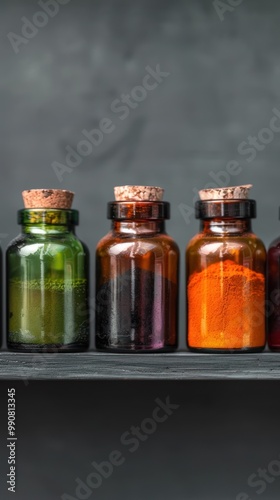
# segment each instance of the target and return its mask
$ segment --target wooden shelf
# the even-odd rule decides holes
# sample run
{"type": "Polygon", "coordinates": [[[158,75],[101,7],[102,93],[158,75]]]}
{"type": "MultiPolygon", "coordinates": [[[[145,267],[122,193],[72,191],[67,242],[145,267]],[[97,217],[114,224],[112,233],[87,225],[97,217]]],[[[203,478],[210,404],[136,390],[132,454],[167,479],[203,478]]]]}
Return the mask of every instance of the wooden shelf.
{"type": "Polygon", "coordinates": [[[280,354],[267,352],[256,354],[236,354],[232,355],[206,354],[197,354],[185,352],[180,352],[169,354],[111,354],[95,352],[55,354],[21,353],[8,352],[2,351],[0,355],[0,380],[134,380],[280,380],[280,354]]]}

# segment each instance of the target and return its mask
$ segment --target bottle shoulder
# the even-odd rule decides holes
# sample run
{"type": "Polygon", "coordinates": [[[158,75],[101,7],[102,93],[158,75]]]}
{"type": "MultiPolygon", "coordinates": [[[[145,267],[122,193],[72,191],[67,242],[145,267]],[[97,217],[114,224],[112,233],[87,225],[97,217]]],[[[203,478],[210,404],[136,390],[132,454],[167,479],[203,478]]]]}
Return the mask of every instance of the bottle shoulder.
{"type": "Polygon", "coordinates": [[[111,231],[104,236],[98,243],[96,249],[97,255],[100,254],[120,253],[125,251],[129,248],[139,249],[140,253],[144,250],[150,251],[158,249],[168,251],[173,251],[179,254],[179,247],[173,238],[166,233],[133,235],[126,233],[115,233],[111,231]]]}
{"type": "Polygon", "coordinates": [[[276,250],[278,249],[280,253],[280,236],[279,236],[273,240],[270,244],[269,246],[269,250],[276,250]]]}
{"type": "Polygon", "coordinates": [[[211,249],[213,247],[217,248],[222,247],[226,244],[232,247],[240,248],[240,247],[244,248],[247,247],[251,248],[255,248],[261,251],[266,252],[265,246],[263,242],[256,234],[251,232],[239,234],[229,234],[225,235],[213,234],[209,234],[199,233],[192,237],[188,244],[186,248],[187,252],[190,251],[199,251],[203,248],[204,252],[207,248],[211,249]]]}
{"type": "Polygon", "coordinates": [[[19,235],[11,241],[7,248],[7,255],[12,254],[16,254],[24,256],[36,253],[36,251],[44,251],[50,254],[69,250],[73,253],[79,253],[77,252],[87,253],[87,247],[74,233],[64,233],[62,234],[50,234],[46,235],[22,234],[19,235]]]}
{"type": "Polygon", "coordinates": [[[246,234],[224,237],[197,235],[191,240],[186,250],[186,260],[188,269],[200,269],[201,263],[207,264],[228,259],[238,262],[243,262],[253,266],[256,271],[263,272],[265,268],[267,256],[266,249],[262,240],[253,233],[248,233],[246,234]]]}

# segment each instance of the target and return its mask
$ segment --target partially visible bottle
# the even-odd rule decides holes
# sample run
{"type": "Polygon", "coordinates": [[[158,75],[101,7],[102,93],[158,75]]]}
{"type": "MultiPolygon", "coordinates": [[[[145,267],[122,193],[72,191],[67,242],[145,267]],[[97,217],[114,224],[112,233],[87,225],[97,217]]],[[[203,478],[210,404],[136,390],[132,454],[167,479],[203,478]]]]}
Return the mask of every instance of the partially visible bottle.
{"type": "Polygon", "coordinates": [[[78,211],[71,209],[73,193],[69,191],[40,189],[22,192],[26,209],[18,211],[18,220],[22,227],[22,234],[12,241],[7,250],[6,258],[7,276],[7,340],[8,348],[23,351],[76,351],[85,350],[89,343],[88,273],[89,257],[87,248],[75,235],[75,227],[78,223],[78,211]]]}
{"type": "Polygon", "coordinates": [[[2,289],[3,281],[3,256],[1,246],[0,249],[0,347],[3,347],[3,339],[2,332],[3,316],[2,312],[3,310],[3,292],[2,294],[3,287],[2,289]]]}
{"type": "MultiPolygon", "coordinates": [[[[268,319],[268,344],[270,349],[276,351],[280,351],[280,237],[278,237],[270,244],[268,251],[268,262],[267,297],[267,301],[268,307],[267,311],[268,319]]],[[[279,217],[280,219],[280,212],[279,217]]]]}
{"type": "Polygon", "coordinates": [[[162,201],[163,189],[149,186],[123,186],[115,188],[116,201],[108,203],[108,218],[113,220],[111,230],[98,244],[96,252],[96,346],[100,349],[107,349],[115,351],[134,352],[168,351],[177,347],[178,299],[178,278],[179,252],[177,244],[165,233],[165,219],[169,218],[169,203],[162,201]]]}
{"type": "Polygon", "coordinates": [[[263,350],[266,341],[265,330],[265,286],[266,252],[263,242],[252,232],[251,219],[256,217],[256,201],[247,198],[251,185],[212,189],[206,189],[199,192],[201,200],[196,202],[196,217],[201,220],[199,233],[189,242],[186,253],[188,329],[187,336],[188,347],[193,351],[208,352],[257,352],[263,350]]]}

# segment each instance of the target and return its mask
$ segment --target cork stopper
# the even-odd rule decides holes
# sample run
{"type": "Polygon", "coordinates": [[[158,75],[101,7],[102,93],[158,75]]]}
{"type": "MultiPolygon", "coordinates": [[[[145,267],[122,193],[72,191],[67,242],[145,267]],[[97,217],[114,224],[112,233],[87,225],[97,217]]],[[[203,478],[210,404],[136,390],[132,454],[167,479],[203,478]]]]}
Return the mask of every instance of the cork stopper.
{"type": "Polygon", "coordinates": [[[246,185],[228,187],[204,189],[199,191],[199,195],[201,200],[212,200],[235,199],[248,199],[249,191],[252,187],[251,183],[246,185]]]}
{"type": "Polygon", "coordinates": [[[26,190],[22,192],[25,209],[38,208],[67,209],[71,209],[74,193],[70,191],[66,190],[54,189],[32,189],[30,190],[26,190]]]}
{"type": "Polygon", "coordinates": [[[118,201],[162,201],[163,197],[164,189],[160,187],[150,186],[143,186],[127,185],[125,186],[118,186],[114,187],[115,200],[118,201]]]}

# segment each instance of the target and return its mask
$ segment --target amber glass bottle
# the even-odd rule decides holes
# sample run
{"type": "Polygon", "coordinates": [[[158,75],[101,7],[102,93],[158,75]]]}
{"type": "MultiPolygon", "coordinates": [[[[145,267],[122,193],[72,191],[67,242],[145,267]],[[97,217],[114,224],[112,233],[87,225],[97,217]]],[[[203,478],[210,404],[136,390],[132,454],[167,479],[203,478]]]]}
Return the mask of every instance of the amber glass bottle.
{"type": "Polygon", "coordinates": [[[169,218],[169,203],[151,199],[138,201],[133,190],[137,186],[129,186],[127,195],[124,201],[117,200],[108,204],[108,218],[112,219],[111,231],[98,243],[96,254],[96,348],[130,352],[170,350],[177,346],[178,285],[178,272],[179,250],[172,238],[165,233],[165,219],[169,218]]]}
{"type": "MultiPolygon", "coordinates": [[[[75,227],[78,223],[78,212],[72,209],[50,208],[40,208],[21,209],[18,214],[18,219],[22,227],[22,233],[8,246],[6,258],[7,267],[7,313],[8,347],[15,350],[26,351],[78,351],[86,349],[89,343],[88,292],[88,251],[86,247],[75,235],[75,227]]],[[[33,190],[37,192],[54,192],[56,196],[60,196],[61,190],[33,190]]],[[[36,204],[40,204],[37,197],[36,204]]]]}
{"type": "Polygon", "coordinates": [[[268,344],[271,350],[280,351],[280,236],[271,243],[268,252],[268,275],[267,298],[268,308],[267,312],[268,316],[268,344]]]}
{"type": "Polygon", "coordinates": [[[263,243],[251,230],[251,220],[256,214],[256,204],[254,200],[244,199],[214,200],[201,200],[196,203],[196,217],[201,219],[201,226],[200,233],[191,240],[187,248],[186,256],[187,278],[187,295],[188,327],[187,342],[190,349],[195,351],[210,352],[261,351],[265,344],[265,281],[266,251],[263,243]]]}

